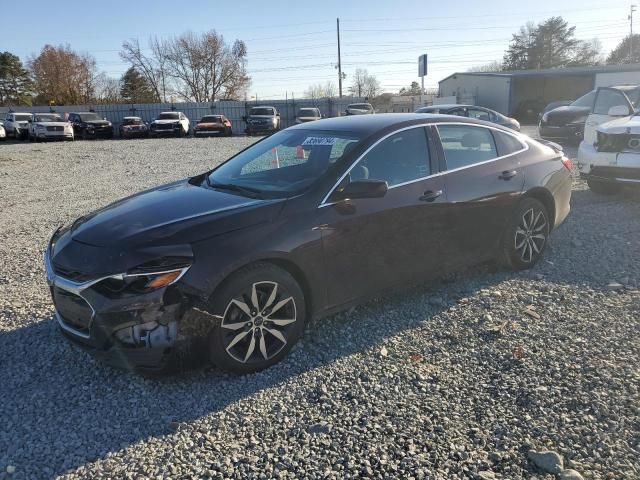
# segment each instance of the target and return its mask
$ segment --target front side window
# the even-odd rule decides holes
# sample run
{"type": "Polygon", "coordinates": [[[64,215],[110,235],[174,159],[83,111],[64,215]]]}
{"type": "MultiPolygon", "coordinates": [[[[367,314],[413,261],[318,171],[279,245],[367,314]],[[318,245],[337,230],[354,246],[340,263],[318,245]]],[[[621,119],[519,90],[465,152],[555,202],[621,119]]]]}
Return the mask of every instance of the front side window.
{"type": "Polygon", "coordinates": [[[593,114],[608,115],[609,110],[613,107],[620,106],[624,106],[628,108],[628,101],[624,94],[619,91],[610,89],[600,89],[597,95],[593,114]]]}
{"type": "Polygon", "coordinates": [[[367,153],[351,170],[350,175],[351,180],[369,179],[386,181],[389,187],[394,186],[426,177],[430,174],[429,163],[429,154],[425,130],[422,126],[402,131],[394,134],[384,140],[367,153]]]}
{"type": "Polygon", "coordinates": [[[450,170],[468,166],[498,157],[496,146],[490,129],[482,127],[463,125],[438,125],[438,130],[445,155],[447,169],[450,170]]]}
{"type": "Polygon", "coordinates": [[[294,129],[281,131],[250,147],[216,169],[208,176],[208,183],[212,188],[253,190],[259,195],[267,197],[286,197],[303,191],[320,179],[341,160],[343,153],[347,152],[347,146],[359,142],[360,136],[347,132],[337,132],[309,129],[294,129]]]}

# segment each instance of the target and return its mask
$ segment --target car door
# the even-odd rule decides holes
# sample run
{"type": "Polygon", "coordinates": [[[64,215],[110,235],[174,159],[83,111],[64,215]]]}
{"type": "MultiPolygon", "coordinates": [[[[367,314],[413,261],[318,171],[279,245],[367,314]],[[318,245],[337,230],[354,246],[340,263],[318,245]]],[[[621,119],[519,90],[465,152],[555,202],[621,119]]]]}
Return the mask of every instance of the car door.
{"type": "Polygon", "coordinates": [[[593,144],[597,139],[597,127],[601,124],[619,117],[629,115],[633,112],[633,108],[627,96],[621,90],[606,87],[602,87],[597,90],[594,106],[592,111],[588,116],[585,124],[584,137],[584,141],[588,144],[593,144]],[[613,115],[614,111],[611,110],[617,107],[620,111],[613,115]]]}
{"type": "Polygon", "coordinates": [[[363,179],[385,180],[388,185],[387,194],[381,198],[343,200],[333,203],[329,194],[319,209],[319,225],[323,233],[322,237],[328,300],[330,305],[337,306],[391,287],[416,280],[437,271],[440,258],[440,237],[445,220],[444,203],[445,198],[441,178],[431,176],[432,167],[430,161],[435,155],[430,149],[426,130],[422,125],[398,131],[385,137],[369,149],[351,168],[335,187],[339,188],[347,182],[363,179]]]}
{"type": "Polygon", "coordinates": [[[524,184],[524,175],[516,152],[513,148],[508,151],[499,152],[498,145],[505,151],[504,142],[496,142],[497,135],[506,135],[524,150],[527,146],[514,136],[500,130],[473,124],[451,123],[437,125],[440,143],[440,151],[444,161],[442,175],[447,196],[448,222],[447,267],[456,268],[464,264],[475,263],[493,255],[501,237],[504,226],[521,194],[524,184]]]}

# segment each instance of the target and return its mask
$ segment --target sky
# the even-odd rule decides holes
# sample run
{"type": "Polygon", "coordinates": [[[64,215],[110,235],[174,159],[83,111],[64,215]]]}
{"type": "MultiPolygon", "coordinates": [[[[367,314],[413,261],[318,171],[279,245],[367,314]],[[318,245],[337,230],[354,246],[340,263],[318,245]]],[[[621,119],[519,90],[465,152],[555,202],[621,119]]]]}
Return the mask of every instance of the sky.
{"type": "MultiPolygon", "coordinates": [[[[26,17],[23,2],[3,2],[0,12],[0,51],[8,50],[25,60],[39,52],[45,44],[69,44],[73,49],[91,54],[97,61],[98,69],[118,78],[129,66],[118,57],[123,41],[137,37],[145,47],[150,36],[169,37],[188,31],[201,32],[216,29],[230,43],[239,38],[247,44],[249,73],[252,79],[249,96],[262,99],[301,98],[309,85],[329,81],[338,84],[336,18],[340,17],[342,62],[347,77],[344,83],[345,95],[353,73],[358,68],[364,68],[377,77],[385,91],[394,92],[418,80],[418,56],[427,52],[429,61],[425,87],[437,87],[438,81],[453,73],[501,59],[512,34],[528,21],[538,22],[559,14],[576,27],[576,38],[588,40],[598,37],[606,55],[629,31],[629,1],[609,0],[539,0],[535,2],[459,0],[454,2],[418,0],[324,0],[317,2],[302,0],[243,1],[205,0],[178,1],[174,0],[92,2],[68,0],[62,3],[45,0],[33,0],[26,17]]],[[[640,32],[640,11],[637,25],[640,32]]]]}

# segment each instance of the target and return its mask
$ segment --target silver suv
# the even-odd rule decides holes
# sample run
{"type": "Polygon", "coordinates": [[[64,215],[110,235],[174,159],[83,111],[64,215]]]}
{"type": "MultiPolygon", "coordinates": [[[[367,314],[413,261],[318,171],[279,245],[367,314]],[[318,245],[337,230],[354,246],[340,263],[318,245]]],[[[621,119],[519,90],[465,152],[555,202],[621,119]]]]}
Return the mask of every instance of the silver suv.
{"type": "Polygon", "coordinates": [[[245,132],[249,135],[264,133],[272,133],[280,129],[280,114],[274,106],[256,106],[251,108],[248,115],[242,118],[246,123],[246,127],[245,132]]]}

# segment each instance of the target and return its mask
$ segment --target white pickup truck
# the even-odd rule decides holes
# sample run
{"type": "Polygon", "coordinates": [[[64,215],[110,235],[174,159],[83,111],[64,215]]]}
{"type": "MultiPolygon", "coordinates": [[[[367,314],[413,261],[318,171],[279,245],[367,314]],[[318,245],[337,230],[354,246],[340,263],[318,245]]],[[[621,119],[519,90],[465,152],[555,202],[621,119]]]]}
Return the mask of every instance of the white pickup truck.
{"type": "Polygon", "coordinates": [[[592,112],[587,118],[584,133],[584,138],[579,147],[577,167],[582,177],[586,178],[591,191],[601,194],[615,194],[625,185],[640,186],[640,85],[626,85],[613,87],[598,88],[592,112]]]}

